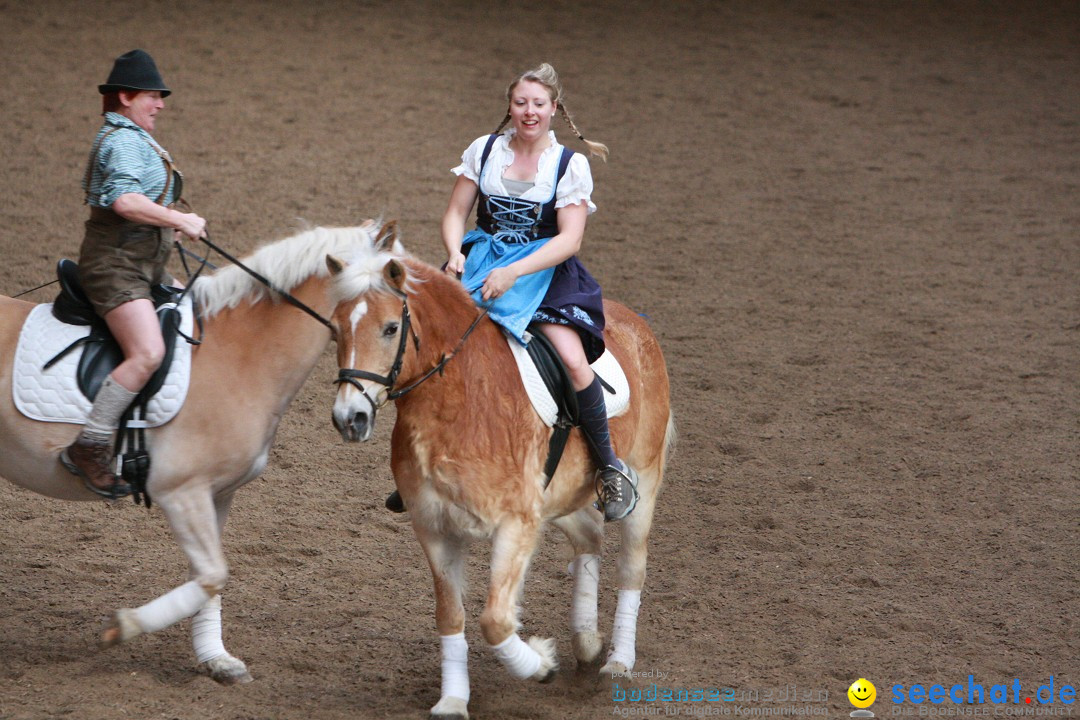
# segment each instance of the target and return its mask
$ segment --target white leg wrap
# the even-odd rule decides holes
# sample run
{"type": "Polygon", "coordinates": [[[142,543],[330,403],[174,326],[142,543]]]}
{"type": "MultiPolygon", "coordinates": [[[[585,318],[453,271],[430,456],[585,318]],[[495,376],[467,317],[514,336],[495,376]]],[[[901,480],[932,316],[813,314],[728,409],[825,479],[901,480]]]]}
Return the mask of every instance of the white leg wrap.
{"type": "Polygon", "coordinates": [[[210,596],[196,581],[190,581],[135,610],[135,616],[140,628],[146,633],[158,631],[194,614],[205,605],[210,596]]]}
{"type": "Polygon", "coordinates": [[[442,677],[441,694],[442,698],[451,697],[460,698],[467,703],[470,697],[470,692],[468,672],[468,646],[463,632],[454,635],[440,636],[442,657],[442,677]]]}
{"type": "Polygon", "coordinates": [[[568,569],[574,579],[574,584],[570,618],[570,626],[573,633],[596,632],[598,625],[598,613],[597,609],[600,559],[599,555],[583,554],[574,558],[568,569]]]}
{"type": "Polygon", "coordinates": [[[491,646],[496,656],[513,676],[520,679],[530,678],[538,672],[542,663],[541,656],[521,639],[516,633],[512,633],[507,639],[497,645],[491,646]]]}
{"type": "Polygon", "coordinates": [[[191,630],[194,649],[198,662],[202,663],[227,654],[222,641],[221,596],[217,595],[207,601],[201,610],[193,617],[191,630]]]}
{"type": "Polygon", "coordinates": [[[619,590],[618,600],[612,636],[612,649],[608,656],[608,662],[621,662],[628,670],[632,669],[636,659],[636,627],[640,604],[640,591],[626,590],[619,590]]]}

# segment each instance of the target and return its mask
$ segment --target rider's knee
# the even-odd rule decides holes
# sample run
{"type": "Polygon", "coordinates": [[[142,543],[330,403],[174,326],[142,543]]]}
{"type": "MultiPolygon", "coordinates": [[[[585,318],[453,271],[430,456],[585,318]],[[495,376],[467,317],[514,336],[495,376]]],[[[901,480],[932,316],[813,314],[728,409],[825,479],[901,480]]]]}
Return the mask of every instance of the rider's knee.
{"type": "Polygon", "coordinates": [[[165,350],[163,341],[156,343],[149,343],[141,348],[128,359],[138,366],[141,371],[149,378],[161,365],[165,356],[165,350]]]}
{"type": "Polygon", "coordinates": [[[569,362],[564,361],[572,382],[575,388],[584,388],[591,384],[593,377],[593,372],[583,355],[580,359],[576,359],[569,362]]]}

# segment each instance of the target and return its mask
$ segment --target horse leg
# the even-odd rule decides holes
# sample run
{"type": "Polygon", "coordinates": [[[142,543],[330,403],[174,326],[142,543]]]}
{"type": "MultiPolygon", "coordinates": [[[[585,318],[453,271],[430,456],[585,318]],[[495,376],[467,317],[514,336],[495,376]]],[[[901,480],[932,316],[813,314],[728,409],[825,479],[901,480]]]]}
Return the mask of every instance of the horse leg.
{"type": "Polygon", "coordinates": [[[585,507],[570,515],[555,519],[552,523],[566,535],[574,550],[574,557],[568,569],[574,581],[570,617],[573,650],[579,664],[586,665],[596,661],[603,647],[603,636],[598,630],[598,592],[601,548],[603,537],[602,516],[591,507],[585,507]]]}
{"type": "Polygon", "coordinates": [[[554,640],[531,637],[527,644],[517,635],[519,602],[524,579],[530,559],[538,541],[539,525],[537,521],[513,518],[502,521],[494,533],[490,587],[485,609],[480,618],[482,633],[498,658],[512,675],[520,679],[530,678],[544,683],[554,676],[557,666],[554,640]]]}
{"type": "Polygon", "coordinates": [[[462,602],[462,590],[464,583],[465,542],[461,539],[440,536],[415,523],[414,529],[428,560],[434,583],[436,606],[436,623],[441,645],[441,689],[440,700],[431,710],[430,718],[442,720],[468,720],[467,704],[470,697],[468,670],[468,647],[464,634],[464,610],[462,602]]]}
{"type": "MultiPolygon", "coordinates": [[[[221,593],[208,600],[201,610],[192,618],[191,631],[193,646],[200,669],[221,685],[245,684],[253,680],[244,662],[228,653],[222,642],[221,593]]],[[[214,498],[219,537],[223,533],[224,527],[233,497],[232,493],[214,498]]]]}
{"type": "Polygon", "coordinates": [[[170,492],[158,494],[155,499],[166,515],[175,537],[188,557],[190,568],[189,581],[139,608],[118,610],[101,637],[101,645],[103,649],[131,640],[140,635],[163,629],[198,612],[224,587],[228,576],[228,570],[221,547],[215,508],[208,484],[193,488],[189,486],[170,492]]]}
{"type": "Polygon", "coordinates": [[[638,470],[640,495],[636,508],[620,522],[621,541],[617,564],[619,591],[612,636],[612,644],[605,664],[600,670],[601,675],[626,675],[633,669],[636,659],[636,633],[641,591],[645,582],[647,554],[647,542],[653,519],[657,494],[662,478],[663,461],[652,467],[638,470]]]}

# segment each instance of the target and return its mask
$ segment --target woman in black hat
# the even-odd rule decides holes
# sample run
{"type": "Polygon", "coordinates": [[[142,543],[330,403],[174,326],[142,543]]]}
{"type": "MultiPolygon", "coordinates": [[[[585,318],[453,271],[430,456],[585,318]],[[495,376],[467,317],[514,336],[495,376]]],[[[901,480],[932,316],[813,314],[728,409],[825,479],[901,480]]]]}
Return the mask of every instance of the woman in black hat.
{"type": "Polygon", "coordinates": [[[193,239],[205,235],[205,220],[196,214],[173,209],[180,197],[181,177],[170,156],[152,137],[157,115],[165,107],[164,98],[170,94],[151,56],[143,50],[134,50],[118,57],[106,82],[98,87],[103,97],[104,122],[94,142],[83,183],[90,214],[80,252],[79,279],[94,308],[105,321],[124,353],[124,360],[104,381],[93,403],[86,425],[75,442],[61,453],[61,461],[72,472],[80,476],[88,489],[109,498],[123,497],[132,491],[113,472],[113,435],[124,412],[161,363],[165,349],[150,293],[151,286],[168,280],[165,267],[175,230],[193,239]]]}

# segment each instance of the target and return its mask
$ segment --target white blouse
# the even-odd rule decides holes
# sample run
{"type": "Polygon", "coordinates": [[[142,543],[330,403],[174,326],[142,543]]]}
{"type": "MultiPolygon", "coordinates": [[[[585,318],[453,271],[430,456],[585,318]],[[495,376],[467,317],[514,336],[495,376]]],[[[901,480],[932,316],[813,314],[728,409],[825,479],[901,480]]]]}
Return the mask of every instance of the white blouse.
{"type": "MultiPolygon", "coordinates": [[[[480,136],[463,152],[461,164],[451,170],[455,175],[464,176],[476,183],[488,195],[510,195],[503,181],[502,174],[514,161],[514,153],[509,146],[509,140],[516,131],[511,127],[496,138],[488,157],[482,184],[479,179],[481,158],[489,135],[480,136]]],[[[562,179],[556,189],[556,210],[585,201],[590,215],[597,210],[591,199],[593,184],[588,159],[581,153],[575,152],[562,179]]],[[[552,195],[552,185],[557,169],[563,146],[558,143],[553,131],[549,131],[550,145],[540,156],[534,187],[519,196],[523,201],[546,202],[552,195]]]]}

